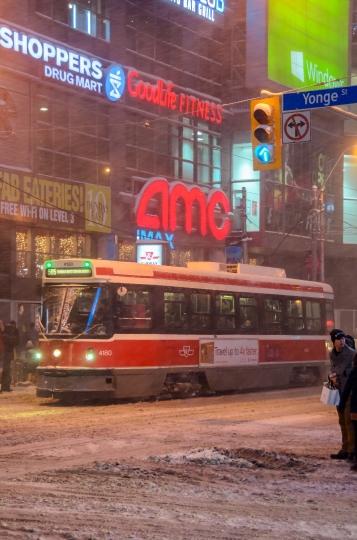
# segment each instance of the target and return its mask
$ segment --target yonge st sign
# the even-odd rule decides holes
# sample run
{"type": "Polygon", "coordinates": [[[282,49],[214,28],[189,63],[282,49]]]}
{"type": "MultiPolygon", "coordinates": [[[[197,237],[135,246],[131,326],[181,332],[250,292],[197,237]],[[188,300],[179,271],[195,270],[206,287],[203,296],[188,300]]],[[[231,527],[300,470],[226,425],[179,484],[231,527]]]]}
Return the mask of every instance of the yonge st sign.
{"type": "Polygon", "coordinates": [[[230,222],[227,215],[230,211],[230,203],[224,192],[219,189],[211,189],[206,195],[197,185],[187,186],[181,182],[174,182],[170,183],[164,178],[153,178],[147,181],[137,196],[134,210],[136,217],[136,226],[150,229],[176,232],[177,228],[177,207],[180,202],[185,205],[185,230],[189,234],[194,232],[206,236],[208,229],[217,240],[224,240],[230,231],[230,222]],[[199,210],[199,225],[197,231],[193,231],[193,205],[199,210]],[[155,215],[148,213],[148,207],[151,200],[159,198],[158,207],[155,215]]]}

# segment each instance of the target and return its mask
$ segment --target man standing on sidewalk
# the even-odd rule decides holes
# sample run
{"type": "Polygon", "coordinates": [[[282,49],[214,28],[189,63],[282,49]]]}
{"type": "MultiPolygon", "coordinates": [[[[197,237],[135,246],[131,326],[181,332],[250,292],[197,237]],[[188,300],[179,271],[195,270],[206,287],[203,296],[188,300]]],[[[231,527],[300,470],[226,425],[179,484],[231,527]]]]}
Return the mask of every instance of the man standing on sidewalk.
{"type": "Polygon", "coordinates": [[[11,365],[14,358],[14,351],[15,347],[19,345],[19,334],[16,325],[15,321],[11,321],[10,324],[6,325],[3,332],[4,352],[3,369],[1,381],[1,392],[11,392],[11,365]]]}
{"type": "MultiPolygon", "coordinates": [[[[331,340],[334,346],[330,354],[331,368],[331,372],[329,377],[337,387],[340,395],[344,389],[348,376],[352,368],[352,360],[356,351],[347,346],[345,342],[345,335],[343,331],[338,329],[334,329],[330,332],[331,340]]],[[[338,414],[339,424],[341,429],[342,439],[342,448],[335,454],[330,455],[331,459],[347,459],[353,462],[354,456],[354,431],[350,416],[350,397],[343,412],[338,414]]]]}

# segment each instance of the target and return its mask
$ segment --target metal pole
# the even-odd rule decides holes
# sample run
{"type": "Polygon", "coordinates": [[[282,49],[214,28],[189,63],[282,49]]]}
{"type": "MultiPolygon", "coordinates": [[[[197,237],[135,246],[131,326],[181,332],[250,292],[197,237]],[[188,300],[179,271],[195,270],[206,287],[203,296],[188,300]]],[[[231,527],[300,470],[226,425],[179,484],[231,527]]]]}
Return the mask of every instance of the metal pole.
{"type": "Polygon", "coordinates": [[[324,258],[325,258],[324,252],[325,244],[325,229],[324,231],[325,225],[325,193],[322,187],[320,194],[320,281],[323,282],[325,281],[325,262],[324,258]]]}
{"type": "Polygon", "coordinates": [[[311,246],[312,256],[312,281],[317,281],[317,187],[315,184],[312,188],[312,242],[311,246]]]}
{"type": "Polygon", "coordinates": [[[243,255],[243,264],[248,264],[248,254],[247,233],[247,226],[246,221],[247,217],[246,208],[247,203],[246,194],[246,189],[244,186],[242,189],[241,213],[242,233],[243,255]]]}

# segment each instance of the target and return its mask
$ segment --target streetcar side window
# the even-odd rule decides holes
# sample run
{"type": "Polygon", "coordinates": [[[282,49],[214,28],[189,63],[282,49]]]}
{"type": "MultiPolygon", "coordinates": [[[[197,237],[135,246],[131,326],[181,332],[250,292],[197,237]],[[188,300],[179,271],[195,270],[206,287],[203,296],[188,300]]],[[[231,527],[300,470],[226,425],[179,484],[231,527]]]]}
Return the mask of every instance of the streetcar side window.
{"type": "Polygon", "coordinates": [[[119,328],[134,328],[138,329],[143,328],[147,329],[151,327],[152,322],[151,313],[150,293],[146,290],[140,290],[140,291],[133,289],[131,290],[120,287],[120,294],[117,292],[116,313],[117,323],[119,328]]]}
{"type": "Polygon", "coordinates": [[[258,325],[258,303],[256,298],[252,297],[239,297],[239,314],[240,328],[240,332],[245,333],[257,333],[258,325]]]}
{"type": "Polygon", "coordinates": [[[196,330],[199,329],[206,329],[208,330],[211,326],[211,297],[210,293],[191,293],[191,315],[192,329],[196,330]]]}
{"type": "Polygon", "coordinates": [[[282,303],[280,299],[274,298],[264,298],[264,323],[265,331],[270,334],[281,334],[282,318],[282,303]]]}
{"type": "Polygon", "coordinates": [[[302,332],[304,327],[303,320],[303,308],[302,301],[298,299],[288,299],[287,302],[287,324],[288,332],[292,334],[297,334],[302,332]]]}
{"type": "Polygon", "coordinates": [[[319,301],[307,300],[305,302],[305,306],[306,328],[308,333],[311,334],[321,333],[322,326],[321,313],[321,306],[319,301]]]}
{"type": "Polygon", "coordinates": [[[187,328],[187,306],[186,295],[181,292],[173,292],[164,292],[164,325],[166,328],[179,329],[187,328]]]}
{"type": "Polygon", "coordinates": [[[217,329],[224,330],[234,329],[236,327],[235,322],[235,299],[234,295],[230,294],[217,294],[215,298],[215,326],[217,329]]]}

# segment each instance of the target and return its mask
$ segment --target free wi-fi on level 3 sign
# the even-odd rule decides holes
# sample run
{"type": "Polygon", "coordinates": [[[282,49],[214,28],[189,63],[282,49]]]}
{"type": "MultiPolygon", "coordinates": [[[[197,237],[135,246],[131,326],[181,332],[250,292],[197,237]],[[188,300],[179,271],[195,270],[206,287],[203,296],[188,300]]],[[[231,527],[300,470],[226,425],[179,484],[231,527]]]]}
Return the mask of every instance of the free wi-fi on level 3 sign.
{"type": "Polygon", "coordinates": [[[284,112],[282,115],[282,124],[283,126],[282,141],[285,145],[286,143],[303,142],[307,142],[311,141],[311,111],[305,111],[301,112],[284,112]]]}

